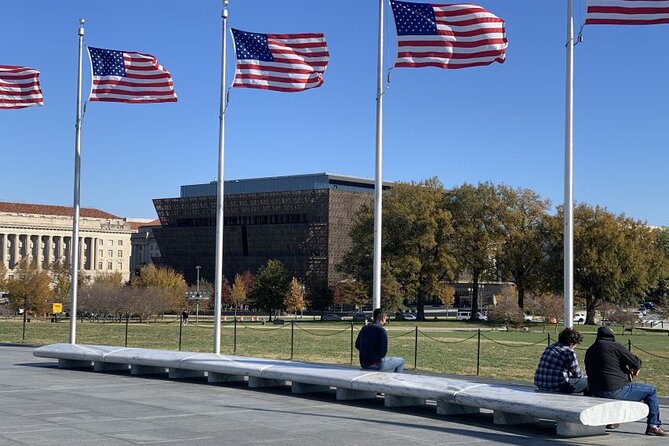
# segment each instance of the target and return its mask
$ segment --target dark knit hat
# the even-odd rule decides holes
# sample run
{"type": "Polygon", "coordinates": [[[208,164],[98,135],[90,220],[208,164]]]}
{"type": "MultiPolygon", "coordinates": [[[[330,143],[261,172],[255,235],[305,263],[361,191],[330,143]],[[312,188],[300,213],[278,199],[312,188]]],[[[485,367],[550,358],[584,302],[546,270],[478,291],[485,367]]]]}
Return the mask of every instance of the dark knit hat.
{"type": "Polygon", "coordinates": [[[613,332],[609,327],[603,326],[598,328],[597,335],[597,340],[603,340],[601,339],[614,341],[615,340],[615,336],[613,332]]]}

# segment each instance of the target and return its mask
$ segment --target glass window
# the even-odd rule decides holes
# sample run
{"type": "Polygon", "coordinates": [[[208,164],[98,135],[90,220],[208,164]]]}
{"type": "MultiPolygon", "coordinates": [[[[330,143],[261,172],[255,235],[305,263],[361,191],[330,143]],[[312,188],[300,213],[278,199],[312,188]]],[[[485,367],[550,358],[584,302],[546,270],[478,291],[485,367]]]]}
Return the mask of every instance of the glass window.
{"type": "Polygon", "coordinates": [[[102,257],[103,257],[103,250],[101,249],[99,249],[99,256],[102,257]]]}
{"type": "Polygon", "coordinates": [[[123,252],[122,250],[118,250],[117,254],[119,254],[116,256],[120,257],[123,257],[123,252]]]}
{"type": "Polygon", "coordinates": [[[112,262],[108,262],[107,267],[108,270],[112,270],[113,268],[113,264],[112,262]]]}
{"type": "Polygon", "coordinates": [[[102,246],[104,246],[104,240],[102,239],[99,240],[99,245],[102,246]]]}
{"type": "Polygon", "coordinates": [[[113,250],[108,250],[108,255],[109,257],[113,257],[113,250]]]}
{"type": "Polygon", "coordinates": [[[103,262],[98,262],[98,268],[99,270],[103,269],[103,262]]]}
{"type": "Polygon", "coordinates": [[[118,246],[123,246],[123,240],[118,240],[118,246]]]}
{"type": "Polygon", "coordinates": [[[110,246],[113,246],[114,244],[114,240],[110,240],[109,242],[110,246]]]}
{"type": "Polygon", "coordinates": [[[122,262],[117,262],[117,270],[122,270],[122,262]]]}

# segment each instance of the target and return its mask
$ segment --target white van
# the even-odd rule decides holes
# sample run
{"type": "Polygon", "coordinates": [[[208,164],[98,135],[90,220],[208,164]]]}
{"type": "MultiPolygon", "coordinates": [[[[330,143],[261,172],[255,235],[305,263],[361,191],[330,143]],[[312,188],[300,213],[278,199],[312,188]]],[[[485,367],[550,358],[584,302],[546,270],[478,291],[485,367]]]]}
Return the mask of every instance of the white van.
{"type": "Polygon", "coordinates": [[[458,309],[456,316],[456,320],[467,320],[471,318],[471,310],[467,309],[458,309]]]}
{"type": "Polygon", "coordinates": [[[584,323],[586,319],[586,312],[584,312],[578,311],[580,312],[575,312],[573,315],[573,322],[578,323],[584,323]]]}

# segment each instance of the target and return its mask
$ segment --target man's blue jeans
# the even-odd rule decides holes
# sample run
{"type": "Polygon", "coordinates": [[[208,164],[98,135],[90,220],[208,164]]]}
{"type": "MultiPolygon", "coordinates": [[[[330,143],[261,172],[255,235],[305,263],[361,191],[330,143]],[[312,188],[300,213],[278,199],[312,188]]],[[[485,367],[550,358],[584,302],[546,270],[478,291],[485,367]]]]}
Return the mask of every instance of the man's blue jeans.
{"type": "Polygon", "coordinates": [[[650,425],[660,426],[662,424],[659,417],[659,406],[655,388],[654,386],[642,383],[630,383],[623,387],[614,391],[598,392],[593,396],[630,401],[643,401],[649,408],[649,414],[647,420],[647,424],[650,425]]]}

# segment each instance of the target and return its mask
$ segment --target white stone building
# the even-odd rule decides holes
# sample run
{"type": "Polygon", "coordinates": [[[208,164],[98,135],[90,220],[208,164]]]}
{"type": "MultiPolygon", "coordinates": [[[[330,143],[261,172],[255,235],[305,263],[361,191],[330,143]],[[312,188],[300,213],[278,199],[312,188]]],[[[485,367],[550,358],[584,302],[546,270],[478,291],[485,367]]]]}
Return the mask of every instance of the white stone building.
{"type": "Polygon", "coordinates": [[[131,222],[132,227],[137,229],[131,236],[132,252],[130,268],[131,273],[134,273],[138,267],[146,264],[153,263],[153,259],[161,257],[159,248],[155,238],[153,230],[161,226],[160,220],[155,220],[142,223],[131,222]]]}
{"type": "MultiPolygon", "coordinates": [[[[62,206],[0,202],[0,260],[7,269],[10,278],[22,259],[26,258],[37,262],[39,268],[46,268],[54,262],[67,262],[71,259],[72,221],[72,208],[62,206]]],[[[137,230],[125,219],[97,209],[81,208],[80,213],[79,242],[79,270],[94,279],[99,274],[120,272],[126,281],[130,276],[131,248],[131,234],[137,230]]]]}

